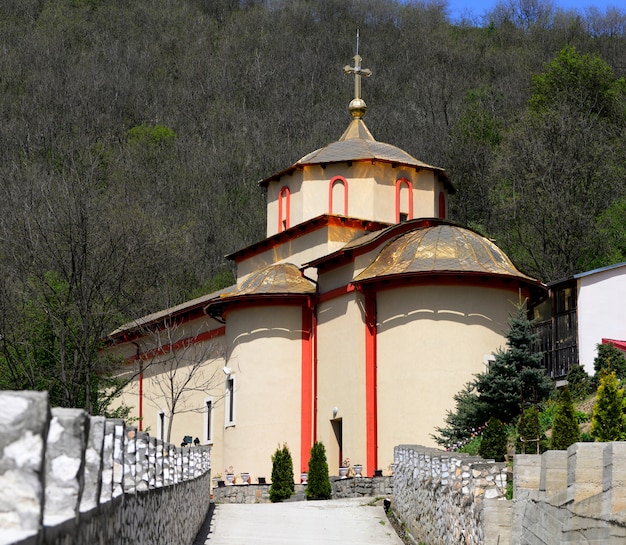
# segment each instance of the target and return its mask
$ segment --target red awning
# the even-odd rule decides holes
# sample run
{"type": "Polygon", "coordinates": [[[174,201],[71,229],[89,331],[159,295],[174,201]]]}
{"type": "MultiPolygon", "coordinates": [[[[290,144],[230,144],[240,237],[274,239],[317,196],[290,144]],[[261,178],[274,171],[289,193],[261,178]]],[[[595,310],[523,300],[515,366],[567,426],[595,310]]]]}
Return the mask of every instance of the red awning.
{"type": "Polygon", "coordinates": [[[602,341],[603,344],[611,344],[621,351],[626,352],[626,340],[619,340],[609,339],[603,338],[602,341]]]}

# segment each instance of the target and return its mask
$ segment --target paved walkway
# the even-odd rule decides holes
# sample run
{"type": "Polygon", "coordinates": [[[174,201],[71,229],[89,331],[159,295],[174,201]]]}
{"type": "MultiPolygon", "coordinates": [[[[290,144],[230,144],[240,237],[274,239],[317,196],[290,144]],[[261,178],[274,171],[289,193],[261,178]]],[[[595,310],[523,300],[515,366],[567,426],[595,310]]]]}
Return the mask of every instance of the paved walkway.
{"type": "Polygon", "coordinates": [[[367,505],[367,499],[356,498],[340,500],[290,502],[270,504],[218,504],[214,506],[209,528],[205,528],[202,538],[194,543],[210,545],[331,545],[335,544],[364,545],[402,545],[402,542],[388,520],[380,500],[374,505],[367,505]]]}

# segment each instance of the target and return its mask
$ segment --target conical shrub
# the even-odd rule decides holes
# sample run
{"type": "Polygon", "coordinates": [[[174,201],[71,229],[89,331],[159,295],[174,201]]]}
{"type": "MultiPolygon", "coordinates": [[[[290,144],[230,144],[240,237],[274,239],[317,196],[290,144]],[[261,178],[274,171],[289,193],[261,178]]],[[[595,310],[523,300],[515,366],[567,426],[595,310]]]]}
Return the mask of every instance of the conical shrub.
{"type": "Polygon", "coordinates": [[[320,442],[315,442],[311,449],[308,473],[308,482],[306,490],[306,498],[309,500],[315,500],[330,499],[332,495],[332,489],[329,477],[329,473],[327,459],[324,445],[320,442]]]}
{"type": "Polygon", "coordinates": [[[270,501],[277,502],[289,499],[295,491],[295,487],[293,473],[293,461],[289,449],[285,443],[282,448],[278,447],[272,458],[272,466],[271,485],[269,491],[270,501]]]}

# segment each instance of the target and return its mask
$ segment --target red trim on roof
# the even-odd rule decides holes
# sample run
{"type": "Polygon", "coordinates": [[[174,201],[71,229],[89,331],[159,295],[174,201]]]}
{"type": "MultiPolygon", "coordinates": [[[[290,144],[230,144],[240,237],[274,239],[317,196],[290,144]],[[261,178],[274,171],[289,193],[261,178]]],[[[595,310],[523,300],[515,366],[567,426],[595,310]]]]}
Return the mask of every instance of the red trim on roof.
{"type": "Polygon", "coordinates": [[[274,248],[279,245],[287,241],[293,240],[327,226],[344,226],[369,232],[376,231],[389,227],[389,224],[380,222],[333,215],[324,214],[303,222],[242,249],[225,256],[238,263],[243,260],[274,248]]]}
{"type": "Polygon", "coordinates": [[[626,340],[617,340],[605,338],[602,338],[602,344],[612,344],[613,346],[621,351],[626,352],[626,340]]]}
{"type": "Polygon", "coordinates": [[[225,327],[223,326],[216,329],[203,332],[197,335],[185,338],[175,342],[176,343],[170,343],[143,353],[139,353],[131,357],[127,358],[126,362],[132,362],[140,359],[144,361],[155,357],[161,355],[169,353],[174,350],[185,348],[191,345],[195,344],[221,336],[225,335],[225,327]]]}

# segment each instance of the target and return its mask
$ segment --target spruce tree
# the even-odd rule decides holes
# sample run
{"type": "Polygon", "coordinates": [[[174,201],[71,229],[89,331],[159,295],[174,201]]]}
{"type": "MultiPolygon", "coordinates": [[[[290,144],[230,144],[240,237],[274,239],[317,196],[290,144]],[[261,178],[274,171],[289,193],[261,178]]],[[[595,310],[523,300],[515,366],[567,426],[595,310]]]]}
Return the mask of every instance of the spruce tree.
{"type": "Polygon", "coordinates": [[[309,500],[316,500],[331,499],[332,493],[332,488],[330,483],[328,466],[324,444],[320,442],[315,442],[311,450],[308,468],[308,481],[306,491],[306,498],[309,500]]]}
{"type": "Polygon", "coordinates": [[[551,445],[551,449],[556,450],[565,450],[571,445],[580,440],[580,432],[571,395],[569,390],[566,386],[560,393],[552,430],[551,445]]]}
{"type": "Polygon", "coordinates": [[[620,380],[626,379],[626,356],[611,343],[596,344],[597,355],[594,361],[594,365],[596,384],[599,379],[602,371],[615,372],[617,378],[620,380]]]}
{"type": "Polygon", "coordinates": [[[539,454],[548,449],[548,441],[540,422],[538,409],[534,406],[525,408],[520,417],[517,424],[517,431],[518,437],[516,443],[516,452],[524,454],[539,454]]]}
{"type": "Polygon", "coordinates": [[[476,387],[478,394],[478,414],[482,416],[484,422],[492,416],[497,418],[506,424],[514,421],[525,407],[542,402],[548,398],[553,388],[553,383],[546,374],[542,361],[542,354],[533,350],[536,338],[532,331],[532,323],[526,316],[525,307],[520,306],[516,316],[511,319],[509,332],[507,334],[507,350],[496,353],[488,371],[477,376],[476,387]]]}
{"type": "Polygon", "coordinates": [[[273,467],[272,465],[271,485],[269,491],[270,501],[277,502],[289,499],[295,491],[295,487],[293,473],[293,461],[289,449],[285,443],[282,448],[278,447],[272,458],[273,467]]]}
{"type": "Polygon", "coordinates": [[[507,436],[506,429],[503,423],[496,418],[491,417],[487,423],[484,431],[479,449],[480,456],[487,459],[492,459],[496,461],[504,461],[507,448],[507,436]]]}
{"type": "Polygon", "coordinates": [[[593,411],[591,427],[591,435],[595,440],[603,442],[617,441],[626,438],[626,424],[624,414],[624,389],[620,387],[615,371],[609,373],[605,371],[600,371],[600,383],[598,388],[596,401],[593,411]]]}

